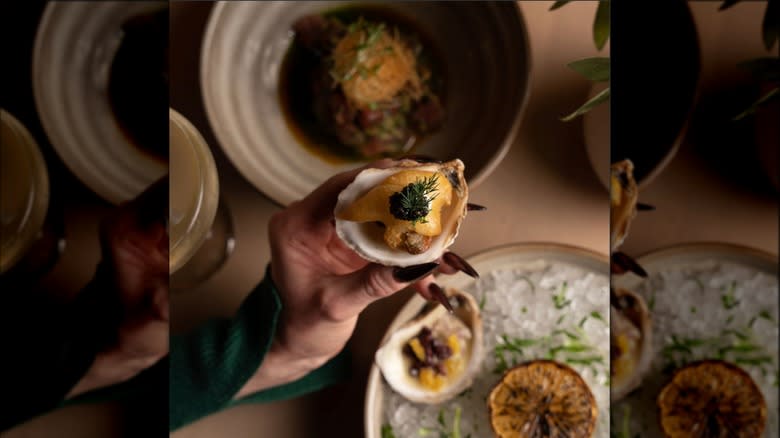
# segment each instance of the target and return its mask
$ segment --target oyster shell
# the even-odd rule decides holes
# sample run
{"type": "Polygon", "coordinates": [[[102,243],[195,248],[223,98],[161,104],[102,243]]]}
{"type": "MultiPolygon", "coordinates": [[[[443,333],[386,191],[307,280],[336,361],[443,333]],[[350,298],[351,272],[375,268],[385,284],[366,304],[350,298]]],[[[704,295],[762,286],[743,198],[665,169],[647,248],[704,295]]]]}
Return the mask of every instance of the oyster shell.
{"type": "Polygon", "coordinates": [[[334,211],[336,231],[343,242],[366,260],[390,266],[408,266],[437,260],[456,239],[460,225],[467,214],[468,189],[464,176],[464,165],[459,159],[444,163],[419,163],[413,160],[400,160],[395,167],[383,169],[366,169],[359,173],[351,184],[340,193],[334,211]],[[425,216],[416,221],[400,218],[394,213],[391,197],[400,193],[410,185],[426,180],[433,182],[434,189],[425,194],[428,211],[425,216]]]}
{"type": "Polygon", "coordinates": [[[418,317],[406,323],[388,337],[375,354],[375,360],[385,379],[394,390],[409,400],[417,403],[436,404],[449,400],[469,387],[477,373],[484,355],[482,323],[478,305],[471,295],[448,287],[445,291],[454,309],[454,313],[450,314],[442,305],[428,305],[418,317]],[[450,355],[437,353],[443,343],[449,350],[450,355]],[[427,336],[431,339],[427,342],[419,340],[427,336]]]}
{"type": "Polygon", "coordinates": [[[637,210],[638,190],[637,185],[633,176],[633,164],[629,159],[612,164],[611,169],[610,189],[611,203],[611,248],[613,252],[622,244],[628,233],[631,223],[636,215],[637,210]]]}
{"type": "Polygon", "coordinates": [[[649,312],[644,300],[637,293],[624,289],[613,289],[611,295],[610,322],[611,352],[611,398],[613,402],[620,400],[630,392],[639,386],[644,376],[649,369],[652,359],[652,326],[649,312]]]}

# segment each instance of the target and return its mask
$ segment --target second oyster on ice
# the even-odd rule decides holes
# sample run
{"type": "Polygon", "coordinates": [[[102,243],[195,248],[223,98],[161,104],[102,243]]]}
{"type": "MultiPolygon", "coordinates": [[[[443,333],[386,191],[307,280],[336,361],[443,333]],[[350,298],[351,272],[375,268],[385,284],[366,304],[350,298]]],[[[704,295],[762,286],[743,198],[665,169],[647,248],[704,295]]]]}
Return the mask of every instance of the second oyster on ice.
{"type": "Polygon", "coordinates": [[[420,403],[435,404],[451,399],[469,387],[478,371],[484,355],[482,322],[478,305],[471,295],[454,289],[447,289],[446,293],[454,309],[454,313],[448,313],[444,307],[428,305],[418,317],[408,322],[390,335],[376,353],[375,360],[387,382],[394,390],[409,400],[420,403]]]}

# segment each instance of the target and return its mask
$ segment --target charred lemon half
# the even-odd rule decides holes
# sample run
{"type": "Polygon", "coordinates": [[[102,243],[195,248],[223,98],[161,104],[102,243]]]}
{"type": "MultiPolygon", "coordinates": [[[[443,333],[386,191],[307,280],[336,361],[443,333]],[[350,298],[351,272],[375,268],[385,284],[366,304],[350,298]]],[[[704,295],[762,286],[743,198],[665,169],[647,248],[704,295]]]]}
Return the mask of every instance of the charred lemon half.
{"type": "Polygon", "coordinates": [[[766,404],[760,391],[750,376],[742,369],[727,362],[716,360],[706,360],[692,363],[677,370],[669,383],[662,389],[657,399],[661,428],[667,438],[692,437],[761,437],[765,427],[767,414],[766,404]]]}
{"type": "Polygon", "coordinates": [[[496,435],[501,438],[516,437],[529,438],[558,437],[580,438],[591,437],[594,431],[598,414],[595,399],[587,384],[575,370],[563,364],[549,360],[536,360],[519,365],[506,372],[501,380],[493,389],[488,397],[491,425],[496,435]]]}

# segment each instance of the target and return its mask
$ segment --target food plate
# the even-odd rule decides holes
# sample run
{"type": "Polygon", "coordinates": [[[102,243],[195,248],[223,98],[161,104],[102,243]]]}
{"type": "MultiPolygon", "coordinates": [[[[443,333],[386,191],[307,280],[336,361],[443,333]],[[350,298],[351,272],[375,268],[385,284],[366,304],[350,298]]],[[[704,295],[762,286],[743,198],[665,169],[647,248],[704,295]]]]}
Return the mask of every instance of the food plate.
{"type": "MultiPolygon", "coordinates": [[[[501,374],[492,372],[499,363],[494,355],[499,333],[520,337],[546,336],[550,327],[565,328],[577,325],[593,338],[591,354],[602,356],[602,364],[597,366],[569,364],[581,374],[593,392],[599,408],[599,416],[595,437],[607,437],[609,432],[608,417],[609,402],[608,373],[608,281],[609,265],[607,257],[584,249],[557,244],[535,243],[531,244],[514,244],[490,249],[467,259],[481,274],[481,280],[475,280],[463,274],[437,277],[437,282],[443,286],[458,288],[473,294],[482,306],[486,354],[481,374],[476,378],[471,390],[440,406],[413,405],[402,400],[388,386],[376,365],[372,367],[368,381],[364,415],[366,437],[380,438],[382,428],[394,422],[388,420],[387,410],[395,405],[406,415],[417,420],[405,431],[397,428],[393,431],[397,437],[417,435],[420,428],[425,428],[436,437],[438,425],[437,412],[441,412],[447,428],[452,426],[453,417],[452,406],[461,407],[462,436],[466,436],[475,423],[486,424],[488,413],[485,397],[495,383],[500,380],[501,374]],[[525,276],[503,294],[482,295],[508,274],[525,276]],[[526,320],[520,330],[504,319],[513,319],[511,315],[526,320]],[[566,287],[561,284],[568,281],[569,291],[579,288],[585,292],[565,295],[566,287]],[[557,302],[553,295],[566,296],[557,302]],[[417,408],[426,410],[418,416],[417,408]],[[594,316],[597,311],[601,319],[594,316]]],[[[401,310],[389,327],[385,337],[419,312],[426,303],[420,296],[414,296],[401,310]]],[[[504,357],[510,366],[514,359],[529,360],[543,357],[534,353],[532,348],[526,357],[504,357]]],[[[472,436],[487,436],[490,427],[488,422],[487,430],[473,431],[472,436]]]]}
{"type": "Polygon", "coordinates": [[[778,257],[750,248],[721,243],[698,243],[675,246],[654,251],[637,259],[650,276],[645,280],[631,274],[614,277],[614,285],[632,290],[644,298],[647,303],[653,323],[653,358],[650,370],[637,390],[612,407],[615,424],[627,423],[632,436],[641,430],[649,436],[660,436],[656,411],[656,396],[671,377],[670,373],[673,369],[691,361],[716,358],[721,348],[725,355],[722,359],[736,363],[747,372],[761,389],[767,406],[768,420],[765,431],[776,431],[778,427],[778,397],[776,385],[778,362],[778,257]],[[761,360],[755,363],[754,358],[770,357],[771,364],[761,360]],[[766,376],[760,369],[766,368],[766,376]]]}
{"type": "Polygon", "coordinates": [[[113,115],[107,95],[108,80],[111,63],[121,40],[121,24],[129,17],[164,6],[165,2],[50,2],[44,12],[36,37],[33,58],[33,86],[37,108],[42,124],[51,143],[68,168],[89,188],[107,201],[117,204],[134,197],[167,172],[167,164],[141,152],[123,133],[113,115]]]}
{"type": "MultiPolygon", "coordinates": [[[[284,56],[294,37],[291,27],[295,20],[307,14],[327,11],[353,2],[313,1],[289,2],[227,2],[218,2],[211,13],[202,45],[201,60],[201,86],[207,116],[221,146],[234,165],[250,183],[279,204],[286,205],[304,196],[332,175],[364,164],[360,162],[331,162],[311,153],[295,139],[286,123],[279,100],[279,74],[284,56]]],[[[483,2],[465,3],[454,7],[446,2],[391,2],[386,7],[413,20],[429,36],[440,53],[446,74],[445,107],[449,108],[444,126],[411,152],[445,160],[459,158],[466,164],[466,180],[474,188],[496,167],[514,141],[528,90],[529,58],[528,41],[520,12],[515,2],[483,2]],[[491,111],[473,111],[468,108],[490,108],[491,111]]]]}

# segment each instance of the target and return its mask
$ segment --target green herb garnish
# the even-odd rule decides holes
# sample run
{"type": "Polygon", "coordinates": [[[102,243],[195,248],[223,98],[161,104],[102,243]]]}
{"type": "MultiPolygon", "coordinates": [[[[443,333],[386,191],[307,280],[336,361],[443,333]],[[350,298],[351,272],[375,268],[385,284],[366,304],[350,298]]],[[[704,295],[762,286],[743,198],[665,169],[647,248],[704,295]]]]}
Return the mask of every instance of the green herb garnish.
{"type": "Polygon", "coordinates": [[[390,211],[393,216],[398,219],[412,222],[412,227],[418,223],[427,223],[426,217],[430,211],[430,204],[439,195],[435,193],[438,189],[438,175],[430,176],[432,177],[419,179],[412,183],[407,185],[400,191],[393,194],[390,198],[390,211]]]}
{"type": "Polygon", "coordinates": [[[392,428],[389,424],[384,424],[381,429],[381,437],[384,438],[395,438],[395,436],[394,432],[392,428]]]}
{"type": "MultiPolygon", "coordinates": [[[[460,426],[461,412],[461,407],[456,406],[454,412],[453,420],[451,430],[448,431],[444,416],[444,408],[440,409],[437,417],[438,427],[437,429],[431,429],[422,427],[418,429],[418,436],[427,436],[438,431],[438,436],[441,438],[461,438],[460,426]]],[[[470,438],[470,434],[465,437],[470,438]]]]}
{"type": "Polygon", "coordinates": [[[736,281],[732,282],[730,287],[726,294],[722,295],[721,298],[723,306],[726,310],[730,310],[739,305],[740,301],[736,299],[734,295],[734,291],[736,287],[736,281]]]}
{"type": "MultiPolygon", "coordinates": [[[[506,335],[501,335],[501,340],[494,348],[494,355],[496,362],[494,373],[501,373],[510,368],[510,359],[513,366],[525,359],[539,356],[527,355],[525,349],[532,346],[541,351],[538,353],[549,359],[557,360],[561,356],[560,360],[573,364],[591,366],[598,363],[603,365],[604,359],[600,356],[594,356],[593,347],[587,344],[584,331],[575,328],[571,330],[561,329],[554,330],[550,335],[534,339],[512,338],[506,335]]],[[[594,375],[599,373],[594,369],[594,375]]]]}
{"type": "Polygon", "coordinates": [[[571,300],[566,299],[566,294],[567,284],[568,283],[564,282],[561,289],[561,293],[552,295],[552,298],[555,308],[559,310],[571,304],[571,300]]]}
{"type": "MultiPolygon", "coordinates": [[[[381,62],[370,67],[366,66],[367,56],[367,51],[376,45],[386,28],[385,23],[376,23],[367,21],[361,16],[347,27],[347,33],[352,34],[360,32],[360,41],[351,49],[355,52],[354,59],[347,68],[340,72],[335,69],[330,69],[330,74],[336,84],[347,81],[358,74],[364,79],[369,75],[376,73],[381,66],[381,62]]],[[[392,52],[392,46],[386,46],[384,52],[392,52]]]]}
{"type": "Polygon", "coordinates": [[[598,311],[594,311],[590,313],[590,316],[603,322],[605,322],[605,321],[601,314],[598,311]]]}

